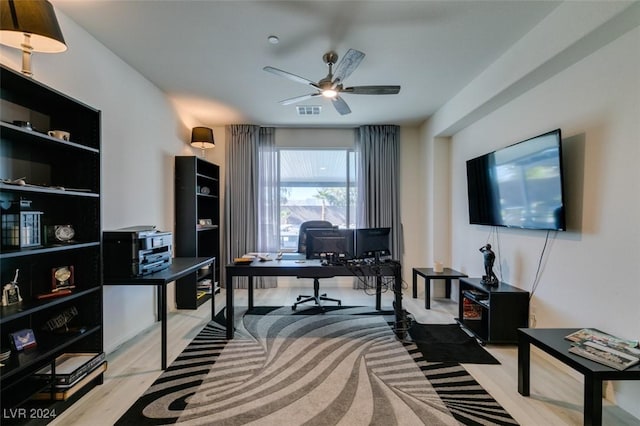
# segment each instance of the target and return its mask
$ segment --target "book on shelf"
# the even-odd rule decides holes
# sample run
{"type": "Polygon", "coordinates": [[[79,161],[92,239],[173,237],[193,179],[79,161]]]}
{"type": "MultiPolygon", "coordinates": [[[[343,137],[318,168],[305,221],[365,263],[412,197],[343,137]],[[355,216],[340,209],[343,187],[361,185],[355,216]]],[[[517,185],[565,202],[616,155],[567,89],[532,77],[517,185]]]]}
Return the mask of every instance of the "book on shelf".
{"type": "Polygon", "coordinates": [[[471,289],[473,290],[464,290],[463,293],[464,295],[476,300],[485,300],[489,298],[489,296],[487,293],[471,289]]]}
{"type": "Polygon", "coordinates": [[[202,291],[208,294],[211,294],[212,288],[212,283],[211,279],[206,279],[199,281],[197,284],[197,290],[202,291]]]}
{"type": "Polygon", "coordinates": [[[54,391],[52,393],[50,390],[42,391],[32,396],[32,399],[37,400],[54,400],[59,401],[66,400],[80,390],[107,370],[107,361],[103,361],[99,365],[69,386],[56,386],[54,391]]]}
{"type": "Polygon", "coordinates": [[[572,353],[619,370],[623,370],[640,362],[640,349],[637,341],[624,339],[612,335],[593,328],[583,328],[564,337],[573,344],[568,351],[572,353]]]}
{"type": "MultiPolygon", "coordinates": [[[[70,385],[76,382],[85,375],[93,370],[104,361],[106,357],[104,352],[98,353],[65,353],[57,357],[55,361],[55,376],[53,379],[56,386],[70,385]]],[[[52,369],[50,364],[34,373],[34,377],[39,379],[50,380],[52,377],[52,369]]]]}

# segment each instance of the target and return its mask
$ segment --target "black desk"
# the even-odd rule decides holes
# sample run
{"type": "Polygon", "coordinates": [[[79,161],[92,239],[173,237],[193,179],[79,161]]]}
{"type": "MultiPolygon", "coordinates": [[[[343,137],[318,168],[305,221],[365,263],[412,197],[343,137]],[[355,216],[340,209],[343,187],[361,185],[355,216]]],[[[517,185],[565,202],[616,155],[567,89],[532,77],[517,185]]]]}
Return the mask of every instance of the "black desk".
{"type": "MultiPolygon", "coordinates": [[[[249,309],[253,308],[253,277],[268,276],[292,276],[304,278],[330,278],[338,276],[360,276],[377,277],[386,276],[394,278],[394,302],[396,334],[402,339],[405,335],[402,302],[402,286],[401,265],[397,262],[389,262],[372,265],[349,266],[345,265],[321,265],[320,260],[297,260],[293,258],[285,257],[281,260],[275,260],[263,262],[256,260],[249,264],[232,264],[226,265],[226,316],[227,338],[232,339],[234,335],[234,300],[233,277],[248,277],[248,304],[249,309]]],[[[380,310],[380,279],[377,279],[376,309],[380,310]]]]}
{"type": "Polygon", "coordinates": [[[518,333],[518,392],[524,396],[530,396],[530,344],[534,345],[584,375],[584,425],[602,425],[602,403],[603,393],[602,386],[604,380],[640,380],[640,365],[636,365],[625,370],[620,371],[592,361],[569,352],[570,342],[563,337],[578,330],[577,328],[557,329],[541,329],[519,328],[518,333]]]}
{"type": "Polygon", "coordinates": [[[417,279],[418,275],[422,276],[425,280],[425,309],[430,309],[431,289],[430,280],[435,279],[445,279],[445,297],[450,299],[451,293],[451,279],[458,279],[463,277],[467,277],[467,275],[449,268],[443,268],[443,272],[435,272],[433,268],[413,268],[413,298],[417,298],[417,279]]]}
{"type": "MultiPolygon", "coordinates": [[[[105,278],[104,285],[131,285],[156,286],[158,297],[158,311],[161,322],[161,359],[162,369],[166,370],[167,358],[166,350],[167,340],[167,284],[185,276],[191,273],[194,273],[202,267],[213,264],[214,258],[183,258],[179,257],[172,259],[172,263],[167,269],[150,274],[138,277],[110,278],[105,278]]],[[[214,289],[212,289],[211,307],[212,321],[215,316],[214,289]]]]}

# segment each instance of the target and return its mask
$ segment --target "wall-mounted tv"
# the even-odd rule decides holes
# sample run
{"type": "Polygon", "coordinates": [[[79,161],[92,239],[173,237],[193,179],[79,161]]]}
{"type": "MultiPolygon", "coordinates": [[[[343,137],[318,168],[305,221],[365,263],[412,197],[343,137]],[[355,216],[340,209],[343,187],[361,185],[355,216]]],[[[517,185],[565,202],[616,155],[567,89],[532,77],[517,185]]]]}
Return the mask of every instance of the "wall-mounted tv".
{"type": "Polygon", "coordinates": [[[515,228],[566,231],[565,206],[563,192],[562,151],[561,130],[557,129],[467,161],[467,183],[469,207],[469,220],[471,224],[511,227],[515,228]]]}

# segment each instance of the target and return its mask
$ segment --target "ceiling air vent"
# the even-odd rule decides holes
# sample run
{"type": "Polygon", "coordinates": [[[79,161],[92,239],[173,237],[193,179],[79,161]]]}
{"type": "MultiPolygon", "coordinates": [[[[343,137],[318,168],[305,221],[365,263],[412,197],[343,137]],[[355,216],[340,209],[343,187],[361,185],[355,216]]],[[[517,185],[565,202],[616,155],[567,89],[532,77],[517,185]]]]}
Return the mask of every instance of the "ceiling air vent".
{"type": "Polygon", "coordinates": [[[296,106],[298,115],[302,116],[315,115],[319,115],[321,111],[321,106],[317,105],[302,105],[297,107],[296,106]]]}

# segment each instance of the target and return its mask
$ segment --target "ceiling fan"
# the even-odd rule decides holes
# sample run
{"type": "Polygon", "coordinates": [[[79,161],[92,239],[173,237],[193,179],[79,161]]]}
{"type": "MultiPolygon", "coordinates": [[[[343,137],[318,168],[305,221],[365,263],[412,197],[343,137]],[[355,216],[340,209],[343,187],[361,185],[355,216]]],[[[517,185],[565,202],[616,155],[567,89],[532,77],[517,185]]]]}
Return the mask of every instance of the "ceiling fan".
{"type": "Polygon", "coordinates": [[[348,114],[352,111],[340,95],[341,93],[372,95],[380,95],[397,94],[400,90],[400,86],[394,85],[387,85],[343,87],[343,81],[359,66],[365,55],[364,53],[350,48],[337,66],[334,74],[333,67],[338,62],[338,54],[332,51],[328,52],[323,55],[323,61],[328,65],[329,69],[328,75],[316,83],[315,82],[291,73],[269,66],[264,67],[263,70],[315,88],[317,92],[283,100],[278,103],[283,105],[289,105],[295,103],[321,95],[330,99],[337,112],[343,115],[348,114]]]}

